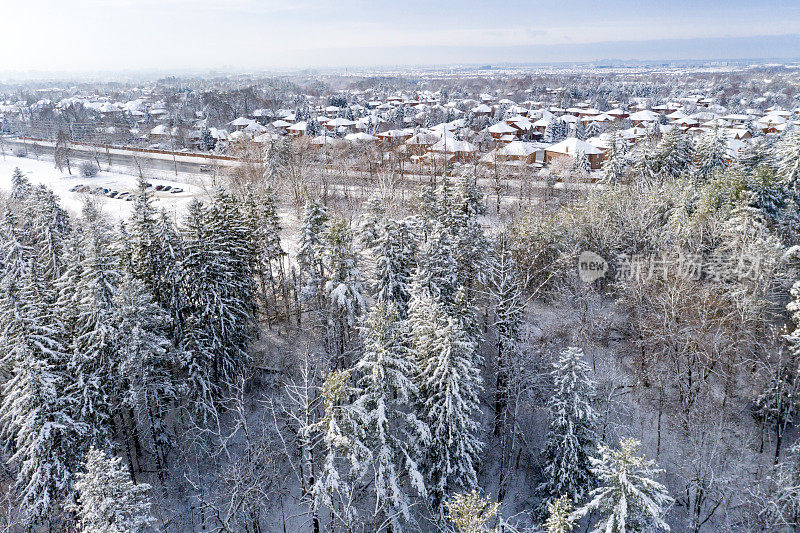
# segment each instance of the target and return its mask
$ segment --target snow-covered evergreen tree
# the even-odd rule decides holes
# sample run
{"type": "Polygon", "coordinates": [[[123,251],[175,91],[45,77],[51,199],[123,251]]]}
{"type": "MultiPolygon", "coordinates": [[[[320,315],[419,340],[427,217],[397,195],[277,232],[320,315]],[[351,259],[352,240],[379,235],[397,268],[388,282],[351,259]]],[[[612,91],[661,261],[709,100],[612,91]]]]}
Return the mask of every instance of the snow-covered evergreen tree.
{"type": "Polygon", "coordinates": [[[475,216],[464,217],[460,225],[455,228],[457,232],[453,241],[453,254],[457,267],[457,281],[459,286],[464,288],[465,296],[469,299],[469,303],[473,303],[477,296],[478,288],[484,285],[487,278],[488,264],[487,257],[489,246],[482,226],[475,216]]]}
{"type": "Polygon", "coordinates": [[[425,286],[415,283],[409,308],[408,320],[412,346],[419,365],[418,386],[422,403],[419,410],[422,419],[431,429],[431,443],[427,451],[426,467],[433,507],[440,509],[446,494],[471,488],[477,485],[477,465],[482,445],[478,436],[478,396],[482,388],[482,381],[476,363],[475,345],[462,328],[459,321],[448,315],[442,304],[434,298],[425,286]]]}
{"type": "Polygon", "coordinates": [[[83,472],[78,473],[75,485],[79,502],[75,506],[79,533],[140,533],[151,531],[156,522],[150,512],[151,504],[149,498],[151,487],[145,483],[135,484],[130,478],[130,474],[121,464],[122,458],[108,456],[102,451],[92,447],[87,454],[83,472]]]}
{"type": "Polygon", "coordinates": [[[407,408],[419,396],[414,379],[419,371],[412,353],[404,343],[404,332],[393,302],[379,301],[367,317],[361,329],[364,351],[355,368],[360,395],[357,402],[364,415],[364,442],[371,452],[372,472],[374,480],[371,486],[375,496],[375,512],[380,524],[386,523],[393,531],[402,531],[402,523],[411,521],[411,496],[405,485],[410,485],[415,493],[424,497],[426,493],[424,480],[419,463],[430,437],[429,428],[407,408]]]}
{"type": "Polygon", "coordinates": [[[245,196],[242,207],[244,221],[247,231],[247,241],[250,248],[249,254],[253,261],[251,269],[258,282],[261,306],[266,312],[268,306],[273,306],[272,312],[268,316],[276,312],[279,287],[284,281],[282,258],[284,254],[281,242],[281,227],[272,189],[268,187],[259,194],[249,191],[245,196]]]}
{"type": "Polygon", "coordinates": [[[796,187],[797,180],[800,175],[800,129],[793,129],[784,133],[774,147],[774,156],[777,172],[784,183],[796,187]]]}
{"type": "Polygon", "coordinates": [[[114,300],[114,324],[118,349],[116,374],[120,379],[119,386],[122,405],[129,409],[152,440],[159,475],[163,475],[165,467],[165,455],[171,445],[171,439],[167,431],[167,411],[169,406],[178,396],[178,385],[173,378],[178,365],[168,337],[170,319],[167,313],[156,303],[142,281],[127,274],[122,281],[114,300]]]}
{"type": "Polygon", "coordinates": [[[591,172],[591,165],[587,156],[584,151],[579,151],[575,156],[573,163],[573,167],[577,174],[584,177],[589,175],[591,172]]]}
{"type": "Polygon", "coordinates": [[[616,450],[604,445],[599,446],[599,459],[592,458],[592,471],[601,485],[589,493],[590,501],[574,512],[573,517],[579,518],[593,511],[599,513],[600,519],[594,526],[593,533],[637,533],[654,530],[671,530],[662,517],[674,500],[669,495],[666,487],[652,478],[664,471],[657,468],[654,461],[638,455],[641,443],[635,439],[628,438],[620,440],[620,448],[616,450]]]}
{"type": "Polygon", "coordinates": [[[302,216],[299,246],[297,254],[297,259],[300,270],[300,282],[302,286],[300,293],[300,300],[316,307],[320,306],[325,276],[323,262],[326,234],[328,230],[328,217],[326,209],[319,203],[309,199],[306,203],[302,216]]]}
{"type": "Polygon", "coordinates": [[[20,227],[16,216],[10,208],[6,208],[4,215],[0,223],[0,288],[4,297],[10,301],[13,295],[13,291],[21,286],[25,277],[33,275],[32,270],[36,267],[33,263],[33,252],[28,244],[29,238],[29,227],[20,227]]]}
{"type": "Polygon", "coordinates": [[[593,120],[586,125],[585,132],[585,137],[586,139],[599,136],[603,131],[603,129],[598,122],[593,120]]]}
{"type": "Polygon", "coordinates": [[[70,490],[77,464],[77,458],[84,441],[87,428],[72,416],[78,409],[78,400],[69,386],[69,376],[67,372],[68,354],[62,342],[64,336],[50,306],[41,297],[41,280],[34,278],[29,269],[15,286],[11,301],[3,297],[4,305],[0,309],[0,325],[2,332],[0,339],[4,365],[11,370],[11,378],[3,385],[3,399],[0,405],[0,425],[3,439],[11,453],[10,461],[17,466],[14,488],[14,502],[20,505],[22,517],[27,524],[48,519],[51,525],[58,523],[59,510],[70,490]]]}
{"type": "Polygon", "coordinates": [[[548,408],[550,415],[549,429],[542,455],[546,479],[538,489],[547,503],[565,494],[573,501],[581,501],[586,493],[593,488],[595,481],[592,471],[589,454],[597,443],[595,428],[597,415],[591,403],[595,393],[594,384],[590,377],[590,369],[584,360],[583,350],[571,347],[561,353],[552,373],[555,390],[548,400],[548,408]]]}
{"type": "Polygon", "coordinates": [[[575,123],[573,129],[572,136],[577,138],[584,141],[587,137],[586,129],[582,120],[579,118],[575,123]]]}
{"type": "Polygon", "coordinates": [[[358,253],[354,250],[353,235],[345,220],[341,219],[333,222],[327,232],[324,254],[324,267],[328,277],[324,289],[328,308],[327,317],[329,352],[332,356],[336,365],[344,365],[344,359],[359,317],[365,308],[364,292],[358,264],[358,253]]]}
{"type": "Polygon", "coordinates": [[[613,185],[618,183],[624,179],[631,164],[626,151],[624,141],[612,139],[607,152],[601,166],[601,182],[605,184],[613,185]]]}
{"type": "Polygon", "coordinates": [[[440,301],[449,311],[454,312],[455,304],[455,297],[459,287],[458,272],[458,265],[454,256],[454,249],[453,238],[447,228],[435,219],[431,223],[426,240],[422,244],[418,253],[417,268],[414,277],[414,282],[428,291],[432,296],[440,301]]]}
{"type": "Polygon", "coordinates": [[[155,236],[160,245],[161,255],[160,260],[162,267],[156,288],[152,291],[155,301],[161,305],[168,313],[171,319],[172,330],[171,337],[176,341],[181,338],[183,327],[182,316],[184,303],[183,276],[181,269],[184,253],[182,238],[175,224],[166,211],[162,209],[155,222],[155,236]]]}
{"type": "MultiPolygon", "coordinates": [[[[242,222],[231,198],[225,193],[219,193],[209,209],[197,201],[190,204],[184,226],[184,251],[181,269],[183,276],[184,321],[197,331],[191,332],[192,342],[205,342],[204,346],[195,349],[193,353],[213,354],[210,368],[201,369],[216,396],[224,392],[243,371],[249,358],[244,348],[251,339],[254,323],[254,284],[249,267],[250,261],[242,222]]],[[[207,359],[203,357],[195,362],[207,359]]]]}
{"type": "Polygon", "coordinates": [[[214,367],[215,361],[214,345],[210,333],[200,325],[195,317],[188,316],[184,325],[185,330],[181,340],[179,355],[181,360],[181,364],[186,373],[186,394],[190,409],[199,422],[206,424],[217,416],[215,397],[218,393],[218,388],[210,371],[214,367]]]}
{"type": "Polygon", "coordinates": [[[546,126],[543,141],[549,144],[557,143],[567,138],[568,132],[568,126],[563,119],[556,117],[546,126]]]}
{"type": "Polygon", "coordinates": [[[12,178],[10,198],[17,201],[21,201],[27,198],[32,189],[32,186],[23,172],[17,167],[15,167],[12,174],[12,178]]]}
{"type": "Polygon", "coordinates": [[[163,286],[162,279],[165,274],[165,270],[177,268],[175,264],[170,262],[171,257],[163,249],[165,245],[157,230],[158,215],[152,204],[152,197],[148,190],[148,184],[141,176],[138,181],[138,190],[134,197],[132,213],[127,228],[127,247],[130,255],[128,268],[135,277],[143,281],[158,302],[165,302],[167,289],[163,286]]]}
{"type": "Polygon", "coordinates": [[[92,436],[91,443],[105,446],[110,435],[112,418],[118,405],[117,387],[114,379],[117,359],[117,339],[114,321],[114,302],[121,276],[113,249],[113,234],[108,223],[94,204],[87,202],[83,209],[84,238],[83,243],[83,257],[74,297],[77,305],[74,337],[71,347],[70,371],[75,376],[72,385],[80,402],[79,419],[87,424],[92,436]]]}
{"type": "Polygon", "coordinates": [[[651,163],[654,173],[662,175],[670,178],[677,178],[689,170],[694,157],[694,148],[690,140],[680,127],[675,126],[666,133],[655,147],[651,156],[651,163]]]}
{"type": "Polygon", "coordinates": [[[549,503],[547,508],[548,516],[544,524],[545,533],[570,533],[575,528],[574,520],[572,516],[573,504],[569,497],[565,494],[554,500],[549,503]]]}
{"type": "Polygon", "coordinates": [[[52,190],[43,185],[31,188],[24,203],[24,216],[29,226],[29,244],[33,252],[35,268],[42,273],[44,279],[51,283],[59,277],[65,267],[63,257],[65,243],[69,237],[71,227],[68,215],[60,205],[52,190]]]}
{"type": "Polygon", "coordinates": [[[380,237],[380,231],[385,213],[385,208],[379,196],[372,196],[367,201],[364,206],[361,218],[360,233],[360,241],[365,248],[371,248],[375,247],[380,237]]]}
{"type": "Polygon", "coordinates": [[[468,218],[483,214],[485,210],[484,200],[482,192],[477,184],[477,177],[474,172],[465,172],[458,178],[454,192],[454,203],[457,209],[464,217],[468,218]]]}
{"type": "Polygon", "coordinates": [[[694,162],[694,176],[701,181],[709,181],[713,176],[715,171],[719,169],[724,169],[727,165],[728,160],[727,149],[724,140],[716,129],[705,133],[700,139],[697,145],[694,162]]]}
{"type": "Polygon", "coordinates": [[[355,503],[358,482],[368,470],[370,453],[364,442],[364,421],[366,416],[359,405],[348,402],[349,397],[356,392],[351,385],[351,370],[338,370],[329,372],[322,386],[323,418],[311,428],[305,429],[319,432],[325,445],[325,454],[321,472],[311,491],[315,509],[326,508],[330,510],[334,527],[343,526],[352,527],[358,521],[358,514],[355,503]]]}
{"type": "Polygon", "coordinates": [[[394,304],[401,319],[405,319],[407,315],[407,308],[410,297],[409,287],[415,263],[415,255],[417,243],[412,222],[408,220],[386,220],[380,232],[374,250],[376,256],[377,278],[376,297],[378,301],[390,302],[394,304]]]}

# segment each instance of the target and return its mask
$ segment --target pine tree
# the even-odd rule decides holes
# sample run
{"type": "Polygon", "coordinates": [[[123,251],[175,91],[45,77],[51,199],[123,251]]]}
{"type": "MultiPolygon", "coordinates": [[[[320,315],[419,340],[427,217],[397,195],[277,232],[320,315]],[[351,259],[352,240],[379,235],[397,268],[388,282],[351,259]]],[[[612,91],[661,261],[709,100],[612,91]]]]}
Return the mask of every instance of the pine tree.
{"type": "Polygon", "coordinates": [[[71,487],[77,456],[85,437],[86,427],[72,416],[77,408],[77,399],[68,387],[69,376],[66,371],[68,356],[62,342],[64,336],[50,308],[41,297],[41,280],[32,277],[29,270],[16,285],[12,300],[6,300],[0,311],[1,342],[5,365],[11,368],[11,377],[3,386],[3,399],[0,408],[0,424],[3,438],[13,452],[10,461],[18,466],[14,487],[14,495],[21,507],[23,517],[28,524],[44,520],[56,523],[60,508],[71,487]]]}
{"type": "Polygon", "coordinates": [[[360,241],[365,248],[372,248],[376,246],[380,235],[380,229],[382,225],[385,213],[385,209],[379,196],[372,196],[367,201],[363,210],[360,232],[360,241]]]}
{"type": "Polygon", "coordinates": [[[487,272],[489,268],[487,254],[489,246],[482,226],[475,216],[465,218],[458,228],[454,238],[453,251],[454,259],[458,267],[457,271],[458,285],[463,288],[470,304],[477,298],[478,289],[486,282],[487,272]]]}
{"type": "Polygon", "coordinates": [[[14,290],[20,286],[26,276],[32,275],[33,263],[33,252],[26,243],[29,239],[25,227],[20,228],[17,218],[10,208],[6,208],[3,218],[0,222],[0,289],[5,297],[10,299],[14,290]]]}
{"type": "Polygon", "coordinates": [[[455,313],[455,299],[459,286],[458,274],[459,270],[454,255],[454,249],[453,238],[447,228],[435,219],[428,230],[427,238],[422,244],[418,253],[417,266],[414,276],[414,282],[428,291],[435,298],[442,302],[446,309],[452,313],[455,313]]]}
{"type": "Polygon", "coordinates": [[[574,528],[574,521],[572,515],[573,504],[569,497],[565,494],[554,500],[548,504],[548,517],[544,525],[545,533],[570,533],[574,528]]]}
{"type": "Polygon", "coordinates": [[[375,247],[377,275],[376,300],[390,302],[395,305],[400,319],[406,319],[408,303],[410,297],[409,288],[414,267],[417,241],[411,221],[407,220],[387,220],[381,229],[375,247]]]}
{"type": "Polygon", "coordinates": [[[744,169],[749,173],[759,166],[765,165],[773,170],[774,163],[773,152],[773,148],[768,142],[767,137],[760,137],[745,146],[740,152],[738,159],[738,165],[744,169]]]}
{"type": "Polygon", "coordinates": [[[666,133],[655,147],[651,159],[651,163],[654,167],[655,173],[674,179],[679,177],[689,170],[694,156],[694,149],[691,142],[679,127],[674,127],[666,133]]]}
{"type": "Polygon", "coordinates": [[[601,127],[597,121],[591,121],[586,125],[585,132],[585,137],[586,139],[594,137],[598,137],[603,131],[601,127]]]}
{"type": "Polygon", "coordinates": [[[24,216],[30,226],[29,238],[34,257],[34,264],[48,282],[52,283],[58,278],[65,267],[63,259],[64,246],[71,230],[68,214],[60,206],[56,197],[51,189],[42,185],[34,188],[29,192],[25,202],[24,216]]]}
{"type": "Polygon", "coordinates": [[[563,351],[555,365],[552,373],[555,389],[548,402],[548,408],[550,415],[550,423],[543,454],[546,480],[538,489],[547,503],[565,494],[573,501],[580,501],[595,482],[589,455],[589,448],[596,444],[595,425],[597,416],[591,404],[595,392],[594,384],[590,378],[590,370],[584,359],[582,350],[572,347],[563,351]]]}
{"type": "Polygon", "coordinates": [[[56,294],[56,301],[54,307],[56,316],[65,334],[65,343],[70,347],[73,339],[77,336],[80,309],[79,300],[80,296],[79,287],[85,259],[84,228],[79,226],[72,231],[64,249],[63,262],[65,266],[60,276],[54,283],[54,290],[56,294]]]}
{"type": "Polygon", "coordinates": [[[591,172],[591,165],[587,156],[583,151],[579,151],[576,155],[573,162],[573,166],[576,172],[581,176],[588,176],[591,172]]]}
{"type": "Polygon", "coordinates": [[[348,398],[357,392],[350,386],[351,370],[329,371],[321,389],[324,413],[322,419],[311,428],[321,434],[326,450],[321,472],[311,491],[315,509],[325,507],[331,511],[334,524],[350,527],[357,523],[357,512],[354,506],[358,480],[362,478],[369,466],[369,449],[364,443],[364,423],[365,415],[358,404],[348,403],[348,398]]]}
{"type": "Polygon", "coordinates": [[[137,184],[138,190],[134,197],[133,208],[128,226],[128,235],[127,244],[130,256],[129,263],[130,272],[137,278],[144,282],[154,295],[157,301],[162,301],[160,278],[165,267],[162,263],[166,258],[162,256],[162,244],[156,231],[157,213],[152,204],[152,198],[148,190],[149,184],[140,176],[137,184]]]}
{"type": "Polygon", "coordinates": [[[577,519],[592,511],[598,511],[601,517],[594,527],[593,532],[618,533],[638,533],[658,529],[666,531],[670,529],[663,519],[664,511],[675,501],[669,496],[666,487],[652,478],[664,471],[655,467],[655,462],[638,455],[641,443],[633,438],[620,440],[620,449],[616,450],[604,445],[599,446],[600,459],[592,458],[592,471],[601,485],[589,493],[591,500],[572,515],[577,519]]]}
{"type": "Polygon", "coordinates": [[[601,183],[612,185],[619,183],[624,179],[631,164],[626,152],[624,142],[612,139],[608,150],[602,163],[601,170],[601,183]]]}
{"type": "Polygon", "coordinates": [[[358,255],[354,250],[352,233],[345,220],[335,220],[326,233],[326,243],[324,253],[324,267],[328,277],[324,288],[328,308],[327,317],[329,352],[334,357],[334,364],[342,366],[358,319],[365,307],[361,277],[358,267],[358,255]]]}
{"type": "Polygon", "coordinates": [[[579,118],[575,123],[574,127],[573,136],[581,140],[586,140],[587,136],[586,130],[583,121],[579,118]]]}
{"type": "Polygon", "coordinates": [[[716,129],[703,135],[698,143],[695,156],[694,173],[695,177],[702,181],[706,181],[710,180],[718,169],[723,169],[727,167],[727,151],[725,143],[716,129]]]}
{"type": "Polygon", "coordinates": [[[17,167],[15,167],[12,174],[12,181],[10,199],[18,201],[22,201],[27,198],[31,191],[32,187],[29,181],[22,171],[17,167]]]}
{"type": "Polygon", "coordinates": [[[393,531],[402,531],[401,521],[411,521],[411,498],[404,486],[406,478],[417,494],[424,497],[426,490],[419,464],[425,445],[431,439],[429,430],[406,406],[416,400],[418,392],[413,379],[419,372],[412,353],[403,343],[404,332],[393,303],[379,302],[369,314],[361,328],[365,351],[355,366],[360,396],[357,402],[364,414],[365,444],[371,452],[376,515],[381,522],[387,521],[393,531]]]}
{"type": "Polygon", "coordinates": [[[568,132],[568,125],[563,119],[556,117],[546,126],[544,136],[544,142],[550,144],[557,143],[567,138],[568,132]]]}
{"type": "Polygon", "coordinates": [[[321,305],[322,292],[325,276],[323,264],[323,259],[325,236],[328,230],[328,217],[325,207],[314,201],[308,200],[304,208],[297,259],[299,265],[302,288],[300,294],[300,301],[309,303],[318,309],[321,305]]]}
{"type": "Polygon", "coordinates": [[[218,392],[218,386],[214,381],[211,370],[214,366],[215,356],[213,349],[213,342],[208,331],[201,327],[193,316],[189,316],[186,321],[179,352],[182,367],[186,373],[186,393],[191,410],[199,422],[206,425],[217,417],[215,402],[215,396],[218,392]]]}
{"type": "Polygon", "coordinates": [[[272,313],[277,313],[277,305],[279,286],[285,283],[282,258],[284,254],[281,242],[281,230],[280,221],[274,201],[274,192],[268,187],[258,195],[250,191],[245,195],[242,205],[242,213],[247,232],[247,243],[249,247],[249,254],[253,262],[250,267],[258,283],[260,295],[260,302],[262,309],[266,312],[268,307],[272,306],[272,313]]]}
{"type": "Polygon", "coordinates": [[[464,217],[469,218],[477,216],[485,213],[485,208],[483,195],[477,183],[477,176],[472,172],[466,172],[459,177],[455,187],[454,196],[454,203],[457,209],[464,217]]]}
{"type": "Polygon", "coordinates": [[[149,496],[151,488],[148,484],[136,484],[131,481],[130,475],[121,464],[121,458],[108,456],[101,450],[91,448],[87,455],[83,472],[77,474],[78,479],[75,485],[78,496],[78,502],[75,508],[80,533],[138,533],[151,530],[157,521],[151,516],[149,496]]]}
{"type": "Polygon", "coordinates": [[[181,338],[183,327],[182,317],[184,304],[183,275],[181,269],[184,256],[184,247],[180,233],[166,211],[162,210],[157,217],[154,228],[156,241],[160,244],[160,258],[161,270],[157,279],[159,284],[152,291],[155,301],[161,305],[168,313],[171,319],[172,329],[171,337],[177,343],[181,338]]]}
{"type": "Polygon", "coordinates": [[[482,445],[478,437],[478,396],[483,387],[476,363],[475,344],[469,338],[457,320],[448,315],[441,303],[435,299],[425,287],[415,284],[409,309],[409,326],[411,341],[419,367],[418,386],[422,403],[419,409],[422,419],[431,429],[431,438],[426,465],[433,507],[440,509],[445,495],[456,490],[464,490],[477,485],[476,469],[482,445]]]}
{"type": "MultiPolygon", "coordinates": [[[[248,253],[244,227],[233,200],[226,193],[218,192],[209,209],[198,202],[190,203],[184,227],[184,251],[181,269],[183,276],[183,322],[196,331],[191,333],[193,343],[204,341],[205,346],[193,348],[195,353],[212,354],[211,367],[199,371],[206,374],[214,395],[217,399],[243,372],[249,357],[244,348],[251,339],[254,326],[254,282],[248,265],[252,263],[248,253]]],[[[205,356],[194,361],[205,360],[205,356]]]]}
{"type": "Polygon", "coordinates": [[[204,150],[208,151],[212,151],[216,146],[216,140],[211,133],[209,129],[204,128],[201,132],[201,145],[204,150]]]}
{"type": "Polygon", "coordinates": [[[166,422],[168,405],[178,397],[178,386],[172,377],[178,365],[168,337],[170,322],[168,314],[156,303],[142,281],[127,275],[123,280],[114,299],[114,324],[118,349],[116,375],[120,377],[121,403],[134,414],[135,420],[145,427],[152,440],[157,464],[158,473],[161,477],[165,468],[165,455],[172,443],[167,431],[166,422]]]}
{"type": "Polygon", "coordinates": [[[85,203],[83,210],[85,232],[83,258],[74,298],[77,304],[74,337],[71,348],[70,370],[75,379],[72,386],[80,400],[79,418],[90,428],[92,444],[106,445],[111,431],[111,420],[118,404],[114,375],[117,358],[116,332],[113,321],[114,313],[114,301],[121,275],[112,251],[113,238],[110,227],[94,204],[85,203]]]}
{"type": "Polygon", "coordinates": [[[800,173],[800,129],[793,129],[784,133],[776,144],[774,150],[774,157],[777,170],[783,182],[796,188],[796,184],[800,173]]]}
{"type": "Polygon", "coordinates": [[[500,504],[492,502],[489,498],[484,498],[474,489],[470,492],[460,493],[455,495],[447,502],[448,520],[454,524],[460,533],[487,533],[491,531],[501,531],[500,527],[490,531],[486,525],[498,516],[500,504]]]}

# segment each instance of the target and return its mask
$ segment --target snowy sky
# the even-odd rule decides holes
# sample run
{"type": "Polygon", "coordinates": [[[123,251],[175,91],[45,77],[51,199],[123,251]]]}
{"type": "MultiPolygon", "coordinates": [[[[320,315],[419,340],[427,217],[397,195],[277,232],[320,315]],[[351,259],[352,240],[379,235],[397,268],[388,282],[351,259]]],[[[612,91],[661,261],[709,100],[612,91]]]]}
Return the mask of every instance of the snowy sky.
{"type": "Polygon", "coordinates": [[[289,0],[0,0],[0,71],[70,71],[227,68],[244,69],[329,66],[450,63],[583,61],[607,58],[632,59],[788,58],[800,56],[800,1],[792,0],[609,0],[599,1],[403,0],[289,0]]]}

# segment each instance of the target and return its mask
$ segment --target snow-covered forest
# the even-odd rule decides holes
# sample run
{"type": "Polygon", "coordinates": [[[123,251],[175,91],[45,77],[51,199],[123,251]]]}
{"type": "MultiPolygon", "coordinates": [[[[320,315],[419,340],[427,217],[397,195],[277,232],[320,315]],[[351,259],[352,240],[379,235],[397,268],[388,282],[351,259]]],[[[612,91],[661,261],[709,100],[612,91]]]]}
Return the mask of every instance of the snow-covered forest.
{"type": "Polygon", "coordinates": [[[800,133],[795,129],[760,139],[738,161],[723,157],[717,136],[690,137],[676,128],[632,151],[614,147],[602,165],[599,185],[539,199],[502,216],[488,201],[472,166],[431,175],[401,201],[393,188],[373,186],[367,198],[345,197],[308,182],[302,190],[302,209],[281,217],[294,198],[292,154],[283,140],[264,150],[263,175],[249,182],[226,180],[176,218],[156,208],[142,177],[130,217],[118,223],[105,216],[98,201],[89,197],[78,214],[63,209],[53,192],[16,171],[3,207],[0,237],[0,351],[2,366],[2,525],[4,531],[222,531],[255,533],[273,531],[548,531],[795,531],[800,521],[800,444],[796,445],[800,354],[800,253],[797,246],[800,133]],[[606,263],[600,276],[585,277],[587,251],[606,263]]]}
{"type": "Polygon", "coordinates": [[[90,83],[0,83],[0,533],[323,533],[798,532],[800,523],[800,111],[795,66],[576,68],[302,74],[90,83]]]}

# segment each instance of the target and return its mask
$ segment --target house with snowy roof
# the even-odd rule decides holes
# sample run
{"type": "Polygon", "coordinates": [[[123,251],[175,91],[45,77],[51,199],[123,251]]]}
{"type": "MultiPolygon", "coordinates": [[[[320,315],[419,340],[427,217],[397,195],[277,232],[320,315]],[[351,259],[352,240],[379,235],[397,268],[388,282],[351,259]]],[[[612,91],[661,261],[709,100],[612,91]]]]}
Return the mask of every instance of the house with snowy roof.
{"type": "Polygon", "coordinates": [[[512,135],[516,136],[519,130],[505,122],[498,122],[498,123],[488,127],[487,130],[494,139],[499,139],[505,135],[512,135]]]}
{"type": "Polygon", "coordinates": [[[421,132],[414,135],[405,141],[405,144],[407,148],[407,152],[412,155],[422,155],[431,149],[430,148],[441,140],[441,136],[434,133],[421,132]]]}
{"type": "Polygon", "coordinates": [[[347,133],[355,132],[356,122],[351,120],[340,117],[337,117],[326,122],[323,126],[324,129],[330,132],[347,133]]]}
{"type": "Polygon", "coordinates": [[[243,130],[251,124],[255,122],[255,121],[246,117],[239,117],[232,121],[228,123],[234,131],[239,131],[243,130]]]}
{"type": "Polygon", "coordinates": [[[544,160],[545,150],[546,145],[539,143],[517,141],[513,141],[500,147],[495,151],[494,158],[495,162],[503,162],[516,161],[531,164],[544,160]]]}
{"type": "Polygon", "coordinates": [[[477,153],[476,147],[470,143],[466,141],[454,139],[453,137],[446,136],[432,146],[430,152],[436,154],[443,155],[449,160],[455,160],[464,162],[473,160],[477,153]]]}
{"type": "Polygon", "coordinates": [[[638,111],[632,114],[628,117],[630,120],[633,126],[644,126],[659,121],[660,115],[650,110],[641,110],[643,111],[638,111]]]}
{"type": "Polygon", "coordinates": [[[547,163],[560,158],[569,157],[573,158],[582,153],[588,158],[590,165],[593,170],[600,168],[603,160],[603,150],[585,141],[572,137],[558,143],[548,146],[545,151],[545,162],[547,163]]]}
{"type": "Polygon", "coordinates": [[[479,105],[472,108],[471,111],[474,116],[487,116],[493,113],[493,108],[488,105],[484,103],[479,105]]]}
{"type": "Polygon", "coordinates": [[[307,128],[307,121],[300,121],[294,124],[293,124],[287,128],[287,134],[291,136],[304,136],[306,132],[307,128]]]}
{"type": "Polygon", "coordinates": [[[408,130],[391,129],[377,134],[378,140],[383,143],[393,145],[402,143],[409,139],[413,134],[413,132],[408,130]]]}

